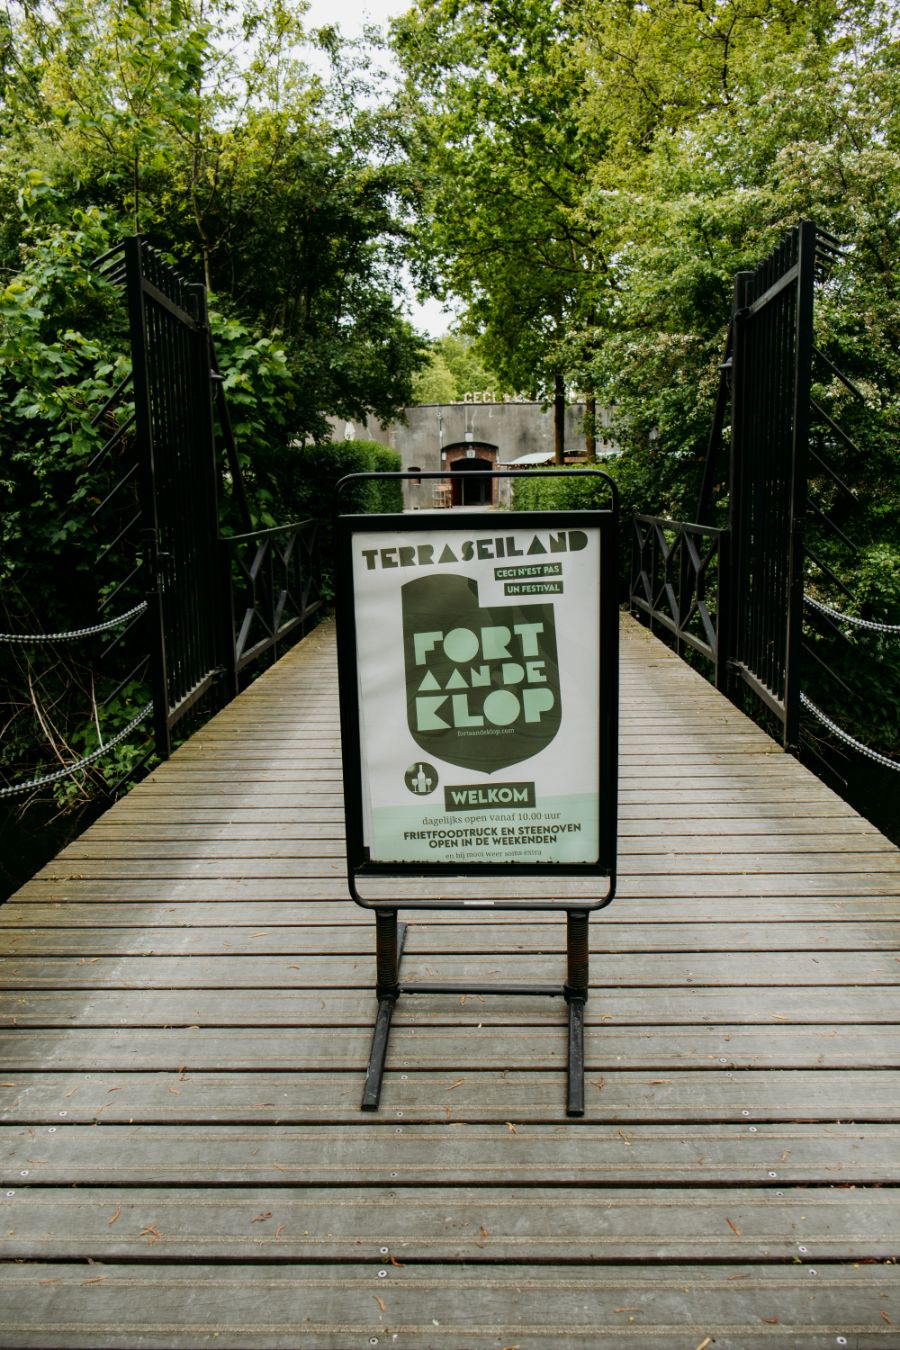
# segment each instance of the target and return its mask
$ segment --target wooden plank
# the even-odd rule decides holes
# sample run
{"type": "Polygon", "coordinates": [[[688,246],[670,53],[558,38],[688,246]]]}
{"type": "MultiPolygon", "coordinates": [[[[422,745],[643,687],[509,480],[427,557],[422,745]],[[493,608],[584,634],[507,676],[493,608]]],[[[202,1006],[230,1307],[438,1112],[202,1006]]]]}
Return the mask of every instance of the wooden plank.
{"type": "MultiPolygon", "coordinates": [[[[619,783],[632,789],[646,783],[665,787],[688,784],[701,788],[707,786],[714,790],[723,784],[754,785],[761,780],[777,785],[797,780],[797,762],[784,756],[774,757],[755,755],[733,755],[729,763],[720,764],[700,754],[693,761],[665,764],[656,757],[635,754],[621,757],[619,783]]],[[[178,790],[192,792],[208,786],[218,794],[246,793],[246,785],[236,782],[232,756],[224,751],[215,761],[190,766],[175,766],[144,781],[143,795],[153,796],[178,790]]],[[[282,785],[321,784],[325,792],[341,791],[340,757],[312,762],[287,757],[282,768],[270,753],[261,757],[252,773],[253,785],[264,785],[262,792],[282,785]]]]}
{"type": "Polygon", "coordinates": [[[95,1260],[152,1259],[258,1261],[285,1260],[377,1260],[384,1246],[400,1260],[556,1262],[634,1260],[663,1262],[788,1260],[808,1255],[813,1261],[891,1259],[900,1247],[900,1208],[890,1190],[786,1189],[780,1194],[767,1189],[663,1188],[636,1191],[625,1188],[456,1187],[449,1209],[445,1189],[413,1186],[398,1188],[257,1187],[185,1188],[174,1193],[141,1187],[60,1189],[33,1186],[6,1199],[5,1216],[15,1235],[0,1230],[0,1257],[68,1261],[89,1255],[95,1260]]]}
{"type": "MultiPolygon", "coordinates": [[[[374,953],[374,926],[362,910],[357,921],[322,925],[323,931],[310,931],[306,915],[290,914],[266,929],[247,924],[223,925],[215,906],[207,906],[208,923],[200,924],[189,914],[177,925],[166,911],[144,912],[132,925],[85,928],[61,926],[73,915],[59,912],[57,924],[32,929],[27,912],[18,914],[19,929],[4,923],[0,943],[8,956],[176,955],[198,957],[232,954],[276,955],[306,953],[314,947],[317,956],[341,954],[366,955],[374,953]]],[[[798,923],[633,923],[597,922],[590,931],[590,949],[601,961],[605,954],[780,952],[896,952],[900,947],[900,923],[886,920],[877,924],[840,923],[805,925],[798,923]]],[[[538,923],[509,922],[497,924],[410,923],[404,951],[409,955],[468,953],[564,953],[565,925],[558,919],[538,923]]]]}
{"type": "Polygon", "coordinates": [[[180,1266],[108,1263],[86,1271],[84,1264],[16,1265],[0,1268],[8,1314],[0,1331],[0,1344],[13,1350],[121,1350],[122,1345],[188,1350],[214,1343],[249,1350],[295,1350],[304,1343],[318,1350],[346,1350],[353,1346],[396,1346],[401,1350],[468,1350],[520,1346],[525,1350],[568,1350],[601,1346],[617,1350],[637,1339],[643,1350],[694,1350],[705,1342],[746,1350],[789,1342],[793,1350],[816,1350],[848,1343],[855,1350],[887,1350],[888,1323],[900,1322],[896,1266],[821,1267],[812,1278],[809,1265],[636,1266],[612,1263],[550,1268],[520,1260],[513,1269],[481,1262],[462,1266],[438,1263],[393,1265],[380,1243],[368,1263],[260,1266],[238,1264],[192,1265],[189,1276],[180,1266]]]}
{"type": "MultiPolygon", "coordinates": [[[[220,1026],[371,1025],[374,1017],[374,969],[368,968],[368,989],[142,989],[137,999],[130,990],[86,988],[71,992],[28,990],[15,993],[0,991],[0,1026],[220,1026]]],[[[606,1026],[778,1025],[893,1024],[900,1022],[900,993],[895,987],[787,986],[782,987],[597,989],[587,1003],[587,1025],[606,1026]]],[[[400,1000],[395,1024],[461,1026],[483,1023],[491,1026],[556,1025],[564,1015],[550,999],[520,997],[513,999],[467,996],[465,1003],[453,996],[421,996],[400,1000]]]]}
{"type": "MultiPolygon", "coordinates": [[[[703,805],[703,830],[710,828],[710,821],[765,821],[778,818],[791,823],[800,820],[839,821],[841,830],[854,818],[839,799],[833,798],[812,802],[792,799],[788,792],[779,802],[752,803],[743,800],[694,803],[679,814],[677,794],[673,801],[652,803],[642,800],[620,802],[620,823],[629,822],[648,832],[658,831],[658,821],[678,819],[691,826],[690,833],[697,833],[697,806],[703,805]]],[[[343,815],[337,808],[308,806],[302,810],[299,806],[234,806],[220,800],[218,805],[205,799],[188,804],[179,797],[172,799],[168,805],[138,806],[129,796],[111,810],[118,825],[157,827],[161,825],[220,826],[229,830],[235,825],[250,824],[257,826],[284,824],[297,826],[300,821],[314,825],[343,821],[343,815]]]]}
{"type": "MultiPolygon", "coordinates": [[[[208,1072],[226,1070],[356,1070],[366,1062],[371,1037],[369,1026],[352,1027],[287,1027],[274,1038],[270,1030],[202,1028],[128,1029],[0,1030],[0,1059],[6,1073],[76,1070],[86,1072],[113,1070],[208,1072]]],[[[756,1026],[619,1028],[604,1025],[587,1038],[585,1053],[589,1069],[752,1068],[898,1068],[897,1025],[756,1026]]],[[[521,1069],[554,1070],[559,1067],[561,1048],[560,1018],[548,1023],[518,1027],[515,1037],[500,1034],[490,1020],[464,1028],[398,1024],[391,1037],[389,1065],[393,1071],[444,1068],[451,1070],[521,1069]]]]}
{"type": "MultiPolygon", "coordinates": [[[[346,863],[343,857],[316,856],[306,857],[289,856],[280,858],[256,859],[207,858],[154,861],[132,858],[124,860],[79,859],[73,872],[68,860],[62,870],[58,863],[51,864],[36,875],[35,880],[44,883],[67,882],[71,880],[163,879],[180,880],[186,878],[209,880],[235,880],[277,878],[346,878],[346,863]]],[[[884,870],[877,861],[872,870],[884,870]]]]}
{"type": "MultiPolygon", "coordinates": [[[[0,1345],[210,1344],[284,1347],[362,1344],[458,1347],[641,1345],[761,1344],[790,1335],[793,1345],[884,1343],[898,1268],[861,1265],[896,1249],[899,979],[898,851],[690,671],[640,631],[624,638],[621,884],[615,905],[591,924],[595,989],[587,1006],[587,1117],[576,1125],[564,1117],[565,1008],[560,1000],[465,995],[401,997],[390,1044],[382,1108],[373,1119],[358,1108],[373,1011],[372,917],[348,903],[343,870],[339,748],[331,634],[323,630],[282,661],[124,800],[0,914],[11,987],[0,993],[7,1126],[0,1130],[0,1161],[16,1212],[5,1227],[7,1314],[0,1345]],[[48,1263],[109,1258],[108,1268],[48,1263]]],[[[498,913],[479,923],[448,913],[415,917],[404,965],[405,977],[562,980],[562,916],[498,913]]],[[[494,891],[522,894],[520,881],[494,891]]]]}
{"type": "MultiPolygon", "coordinates": [[[[677,786],[661,782],[648,785],[620,783],[619,797],[622,810],[672,806],[694,814],[698,806],[748,806],[820,805],[826,813],[845,814],[848,809],[816,779],[798,781],[757,782],[739,787],[732,782],[729,788],[719,791],[708,785],[689,781],[677,786]]],[[[269,810],[327,807],[332,797],[336,804],[342,801],[340,791],[290,789],[290,784],[269,783],[256,789],[236,784],[234,791],[224,791],[224,784],[218,784],[215,791],[204,791],[200,785],[174,790],[168,785],[149,785],[138,800],[131,794],[114,808],[120,816],[139,810],[141,814],[170,809],[214,811],[269,810]]]]}
{"type": "MultiPolygon", "coordinates": [[[[355,1072],[212,1073],[16,1073],[11,1086],[0,1086],[7,1123],[47,1124],[74,1123],[217,1123],[324,1124],[359,1121],[362,1065],[355,1072]]],[[[587,1078],[586,1120],[601,1123],[699,1123],[830,1122],[846,1120],[879,1123],[900,1121],[900,1070],[747,1070],[697,1071],[672,1069],[661,1075],[648,1071],[610,1071],[587,1078]]],[[[489,1071],[407,1071],[386,1073],[380,1118],[386,1122],[541,1121],[565,1125],[564,1035],[561,1027],[558,1072],[489,1071]]]]}
{"type": "MultiPolygon", "coordinates": [[[[863,867],[878,859],[897,860],[894,846],[876,836],[859,833],[840,834],[821,840],[811,833],[798,833],[764,841],[743,835],[623,836],[618,843],[620,865],[634,868],[636,858],[664,855],[668,860],[699,858],[712,852],[730,861],[731,855],[745,853],[759,860],[772,856],[789,861],[793,855],[809,855],[814,846],[816,859],[846,859],[846,870],[853,870],[858,862],[846,858],[851,852],[863,867]]],[[[323,839],[291,838],[274,831],[270,837],[234,838],[136,839],[124,831],[119,838],[113,835],[82,837],[60,853],[53,865],[86,859],[115,860],[218,859],[332,857],[344,858],[345,850],[343,838],[323,839]]]]}
{"type": "MultiPolygon", "coordinates": [[[[362,955],[329,956],[300,953],[270,957],[227,953],[217,957],[140,956],[58,957],[18,955],[0,959],[0,983],[6,989],[124,988],[349,988],[371,980],[371,962],[362,955]]],[[[821,952],[817,957],[805,952],[769,952],[764,961],[749,963],[744,953],[703,953],[607,954],[593,962],[591,988],[666,986],[712,987],[851,984],[900,987],[900,960],[891,953],[821,952]]],[[[434,953],[430,958],[413,952],[403,958],[403,979],[408,982],[461,981],[484,985],[516,982],[547,984],[560,978],[561,957],[530,956],[526,964],[502,952],[490,955],[464,957],[434,953]]]]}
{"type": "Polygon", "coordinates": [[[360,1119],[357,1123],[330,1127],[245,1126],[63,1125],[0,1128],[0,1182],[6,1187],[22,1187],[23,1172],[40,1185],[167,1185],[263,1184],[270,1187],[318,1186],[499,1185],[727,1185],[760,1186],[776,1192],[794,1185],[878,1185],[895,1181],[900,1125],[759,1125],[754,1133],[738,1125],[602,1126],[587,1124],[565,1130],[541,1124],[423,1125],[398,1131],[360,1119]]]}
{"type": "MultiPolygon", "coordinates": [[[[843,816],[837,823],[832,819],[815,816],[782,818],[750,815],[738,821],[706,817],[701,821],[675,816],[653,818],[652,827],[638,817],[619,821],[619,840],[676,839],[680,836],[701,841],[713,838],[751,835],[811,835],[810,844],[824,842],[833,850],[843,838],[855,835],[889,851],[896,847],[860,816],[843,816]]],[[[97,821],[81,840],[86,843],[99,839],[122,840],[254,840],[260,837],[258,828],[246,823],[194,822],[188,819],[173,824],[159,821],[156,814],[151,820],[132,819],[126,823],[109,811],[97,821]]],[[[310,823],[305,813],[301,824],[297,818],[275,825],[266,836],[283,840],[345,839],[341,823],[310,823]]]]}
{"type": "MultiPolygon", "coordinates": [[[[282,855],[263,857],[203,857],[168,859],[150,859],[134,856],[124,859],[65,858],[62,868],[58,860],[41,870],[34,879],[46,883],[88,880],[161,878],[166,879],[243,880],[347,877],[344,857],[282,855]]],[[[891,854],[783,853],[768,851],[764,853],[667,855],[645,854],[622,858],[619,873],[623,883],[630,878],[690,876],[748,877],[755,876],[824,876],[853,879],[869,872],[892,877],[900,889],[900,857],[891,854]]]]}
{"type": "MultiPolygon", "coordinates": [[[[679,929],[693,927],[698,948],[752,948],[754,930],[760,929],[760,946],[769,945],[763,934],[767,926],[796,925],[796,945],[804,946],[804,925],[815,923],[827,946],[862,948],[882,945],[880,934],[887,926],[896,923],[897,903],[889,897],[757,899],[741,924],[735,923],[730,908],[714,897],[703,900],[619,901],[593,919],[589,929],[591,943],[599,949],[616,945],[619,928],[639,927],[644,936],[639,939],[645,950],[659,948],[661,942],[682,946],[679,929]],[[845,940],[834,926],[855,929],[845,940]],[[719,929],[731,930],[721,939],[715,935],[719,929]]],[[[372,927],[375,921],[369,911],[348,903],[316,900],[285,902],[190,901],[173,903],[146,901],[51,901],[23,897],[0,907],[0,930],[52,928],[102,929],[108,927],[221,926],[258,929],[274,925],[332,928],[372,927]]],[[[561,915],[535,910],[526,915],[500,910],[485,918],[480,926],[485,935],[502,926],[562,927],[561,915]]],[[[417,928],[437,929],[459,924],[458,912],[435,910],[411,919],[417,928]]]]}
{"type": "MultiPolygon", "coordinates": [[[[206,881],[192,878],[84,879],[70,872],[64,882],[33,879],[16,894],[16,899],[83,901],[108,899],[120,902],[127,900],[212,901],[216,899],[256,901],[347,900],[347,887],[345,878],[210,879],[206,881]]],[[[896,903],[900,886],[892,872],[798,875],[683,875],[636,874],[623,876],[617,897],[620,902],[629,899],[668,899],[675,901],[707,897],[731,906],[743,898],[753,902],[762,897],[831,897],[839,899],[863,896],[886,896],[896,903]]],[[[437,887],[411,881],[389,884],[372,877],[366,884],[369,897],[396,900],[401,906],[407,900],[432,898],[437,887]]],[[[536,884],[493,879],[489,891],[496,898],[520,899],[541,894],[536,884]]],[[[546,898],[562,900],[566,892],[596,895],[601,883],[546,883],[542,889],[546,898]]],[[[449,895],[484,899],[484,883],[470,878],[453,883],[449,895]]]]}

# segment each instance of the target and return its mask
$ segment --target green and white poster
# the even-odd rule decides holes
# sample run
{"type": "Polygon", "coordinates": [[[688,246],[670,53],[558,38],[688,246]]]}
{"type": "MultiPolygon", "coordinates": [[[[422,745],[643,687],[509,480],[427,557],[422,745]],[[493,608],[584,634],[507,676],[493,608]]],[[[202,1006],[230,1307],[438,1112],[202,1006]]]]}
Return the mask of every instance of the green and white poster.
{"type": "Polygon", "coordinates": [[[594,864],[599,858],[599,659],[600,529],[498,529],[493,523],[482,532],[441,529],[354,533],[351,541],[357,649],[364,841],[372,861],[386,863],[594,864]]]}

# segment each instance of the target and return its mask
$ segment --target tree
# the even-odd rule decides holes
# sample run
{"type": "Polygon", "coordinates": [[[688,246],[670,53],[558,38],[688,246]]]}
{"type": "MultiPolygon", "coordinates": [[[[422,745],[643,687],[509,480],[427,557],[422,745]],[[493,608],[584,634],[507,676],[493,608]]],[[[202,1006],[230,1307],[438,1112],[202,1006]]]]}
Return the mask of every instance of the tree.
{"type": "MultiPolygon", "coordinates": [[[[91,261],[136,228],[191,280],[205,279],[215,290],[210,315],[258,523],[272,524],[298,517],[285,485],[296,481],[297,441],[327,437],[327,414],[391,417],[409,401],[413,377],[424,359],[424,344],[400,313],[397,168],[389,119],[356,103],[361,61],[324,35],[337,74],[331,82],[309,75],[298,58],[303,1],[206,0],[11,1],[0,18],[0,484],[0,578],[4,632],[48,633],[93,625],[118,580],[127,584],[111,603],[117,615],[134,603],[128,565],[111,578],[115,550],[106,559],[94,512],[105,495],[101,472],[90,461],[124,414],[102,409],[127,370],[127,330],[120,288],[101,282],[91,261]]],[[[19,782],[72,762],[126,725],[148,697],[138,658],[110,682],[97,676],[95,646],[0,647],[0,776],[19,782]]],[[[59,803],[94,794],[123,775],[137,747],[132,742],[55,791],[59,803]]],[[[127,427],[110,461],[132,449],[127,427]]],[[[37,806],[55,815],[52,791],[37,806]]]]}
{"type": "MultiPolygon", "coordinates": [[[[297,55],[303,35],[300,0],[281,0],[270,7],[246,0],[238,10],[227,0],[134,0],[128,4],[58,0],[45,11],[18,10],[9,30],[6,89],[0,117],[7,135],[0,152],[0,201],[13,199],[23,163],[55,189],[61,212],[100,206],[121,230],[137,229],[175,260],[189,276],[202,276],[226,307],[264,333],[279,332],[286,346],[295,388],[293,437],[327,435],[326,414],[391,417],[407,403],[423,345],[401,314],[395,202],[396,171],[387,121],[371,110],[352,111],[362,74],[358,62],[342,53],[332,33],[325,36],[337,73],[329,85],[310,75],[297,55]]],[[[8,227],[11,254],[23,240],[8,227]]]]}
{"type": "Polygon", "coordinates": [[[594,317],[605,262],[591,224],[577,216],[589,159],[604,147],[579,121],[580,75],[570,56],[574,34],[563,9],[544,0],[513,4],[508,0],[423,0],[393,27],[395,47],[407,80],[400,102],[410,131],[407,143],[411,166],[409,198],[426,227],[418,231],[415,261],[423,285],[462,297],[467,307],[467,326],[479,339],[487,359],[507,388],[527,390],[556,404],[557,458],[562,458],[561,428],[567,375],[561,346],[569,330],[594,317]]]}
{"type": "Polygon", "coordinates": [[[493,391],[498,394],[509,392],[481,360],[472,340],[453,332],[433,341],[429,353],[429,364],[417,377],[413,397],[414,403],[447,403],[461,400],[468,394],[485,391],[493,391]]]}
{"type": "MultiPolygon", "coordinates": [[[[840,12],[822,5],[795,14],[784,8],[737,1],[710,9],[729,37],[727,66],[708,60],[697,36],[692,66],[677,21],[706,24],[704,7],[645,6],[616,33],[621,69],[609,69],[584,108],[587,117],[603,108],[625,142],[614,190],[609,160],[597,163],[583,208],[595,212],[616,256],[620,284],[617,303],[604,329],[572,335],[571,363],[584,366],[607,404],[616,404],[618,441],[643,465],[638,480],[657,497],[651,509],[693,512],[735,272],[753,265],[803,215],[841,236],[849,246],[848,256],[819,297],[819,335],[840,366],[869,386],[888,425],[896,417],[897,213],[897,60],[888,8],[875,3],[840,12]],[[666,82],[685,62],[694,74],[677,99],[666,82]],[[664,10],[675,26],[660,25],[664,10]]],[[[869,446],[869,465],[854,468],[852,480],[897,481],[883,457],[887,425],[876,431],[871,414],[859,437],[869,446]]],[[[865,416],[836,384],[819,393],[857,422],[865,416]]],[[[610,54],[608,31],[594,38],[597,63],[610,54]]],[[[607,14],[607,8],[584,0],[586,10],[607,14]]]]}
{"type": "Polygon", "coordinates": [[[405,71],[412,200],[428,226],[418,231],[416,253],[422,283],[462,295],[472,331],[483,332],[487,351],[501,377],[560,402],[565,386],[580,387],[591,400],[595,381],[602,380],[604,401],[622,403],[631,379],[648,394],[641,435],[664,430],[653,398],[687,364],[694,404],[675,452],[696,458],[712,382],[694,375],[714,368],[735,268],[764,252],[782,230],[784,215],[763,183],[772,166],[770,151],[793,117],[798,124],[815,119],[794,96],[836,72],[844,51],[860,61],[869,39],[860,34],[874,4],[817,0],[801,7],[789,0],[547,0],[512,5],[506,0],[423,0],[394,27],[394,42],[405,71]],[[711,179],[727,158],[733,189],[711,179]],[[626,331],[635,341],[617,382],[626,331]],[[781,83],[784,100],[776,105],[767,94],[781,83]],[[754,126],[753,136],[743,134],[745,116],[754,126]],[[768,110],[768,130],[757,113],[768,110]]]}

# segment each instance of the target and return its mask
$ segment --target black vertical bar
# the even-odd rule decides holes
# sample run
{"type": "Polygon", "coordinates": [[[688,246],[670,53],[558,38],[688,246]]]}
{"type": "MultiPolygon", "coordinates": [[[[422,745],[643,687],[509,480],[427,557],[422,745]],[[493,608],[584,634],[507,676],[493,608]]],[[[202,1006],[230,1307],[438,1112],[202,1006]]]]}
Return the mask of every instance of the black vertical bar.
{"type": "MultiPolygon", "coordinates": [[[[173,510],[177,525],[177,568],[175,604],[181,619],[181,663],[182,695],[186,695],[197,683],[202,674],[199,647],[200,630],[197,599],[198,577],[197,542],[191,523],[190,514],[199,507],[201,523],[203,518],[202,500],[198,500],[196,455],[188,452],[196,445],[196,381],[194,369],[195,351],[194,335],[182,322],[171,324],[175,360],[171,360],[167,343],[171,381],[171,408],[177,419],[171,433],[173,510]]],[[[183,306],[184,300],[173,276],[173,288],[183,306]]]]}
{"type": "MultiPolygon", "coordinates": [[[[177,494],[172,488],[173,462],[170,405],[171,397],[166,314],[154,300],[147,298],[151,340],[150,353],[154,428],[158,467],[156,490],[161,532],[166,559],[162,589],[169,665],[170,699],[170,713],[177,707],[183,688],[182,672],[183,642],[177,607],[179,558],[178,541],[173,510],[177,503],[177,494]]],[[[157,261],[152,253],[149,258],[154,286],[165,286],[157,261]]]]}
{"type": "Polygon", "coordinates": [[[587,999],[589,983],[589,913],[583,910],[569,910],[567,914],[567,977],[565,987],[566,996],[587,999]]]}
{"type": "Polygon", "coordinates": [[[584,1114],[584,1007],[588,996],[589,978],[589,916],[587,912],[569,910],[567,914],[567,977],[564,989],[568,1010],[568,1064],[567,1115],[580,1116],[584,1114]]]}
{"type": "Polygon", "coordinates": [[[683,655],[684,646],[683,637],[688,616],[690,612],[693,589],[690,578],[691,564],[687,537],[683,524],[679,524],[677,534],[678,560],[678,581],[676,601],[677,605],[677,634],[676,649],[679,656],[683,655]]]}
{"type": "Polygon", "coordinates": [[[713,420],[707,447],[707,453],[697,506],[696,522],[700,524],[709,523],[706,518],[711,508],[713,490],[722,449],[722,435],[724,427],[726,410],[729,399],[729,371],[732,358],[732,348],[734,317],[733,311],[726,338],[720,370],[719,386],[713,420]]]}
{"type": "Polygon", "coordinates": [[[759,588],[754,609],[756,648],[754,671],[766,687],[780,693],[775,674],[774,635],[778,602],[774,580],[777,566],[779,501],[778,496],[779,441],[778,326],[780,298],[768,302],[755,318],[755,326],[758,332],[756,369],[758,382],[756,403],[761,424],[761,433],[758,443],[758,466],[756,492],[757,509],[754,524],[754,536],[756,541],[759,588]]]}
{"type": "Polygon", "coordinates": [[[599,691],[599,787],[601,794],[606,794],[606,802],[601,804],[600,821],[600,861],[609,873],[611,898],[615,889],[617,855],[618,759],[619,719],[619,638],[617,542],[618,521],[614,518],[610,527],[600,530],[600,554],[599,691]]]}
{"type": "Polygon", "coordinates": [[[584,1115],[584,1066],[585,1062],[584,1043],[584,1000],[572,998],[568,1002],[567,1105],[566,1114],[571,1117],[579,1117],[584,1115]]]}
{"type": "Polygon", "coordinates": [[[221,601],[220,608],[222,627],[221,645],[223,654],[224,678],[224,696],[226,700],[234,699],[239,692],[239,675],[237,665],[235,642],[236,637],[232,572],[231,546],[228,539],[221,539],[219,543],[219,579],[221,591],[221,601]]]}
{"type": "Polygon", "coordinates": [[[399,960],[399,936],[396,910],[377,910],[376,915],[376,967],[377,991],[379,998],[388,996],[396,997],[399,991],[398,984],[399,960]]]}
{"type": "Polygon", "coordinates": [[[376,914],[376,969],[378,1006],[361,1104],[361,1110],[376,1110],[379,1103],[392,1017],[399,993],[399,963],[406,926],[397,924],[397,910],[378,910],[376,914]]]}
{"type": "MultiPolygon", "coordinates": [[[[196,566],[196,544],[189,526],[187,507],[197,508],[193,459],[185,453],[186,444],[193,442],[195,410],[191,396],[193,383],[191,364],[194,350],[190,335],[184,324],[165,313],[164,348],[160,355],[165,363],[166,412],[169,423],[168,441],[170,453],[173,531],[176,542],[173,551],[174,580],[172,605],[179,622],[179,661],[180,693],[183,698],[194,685],[198,675],[196,655],[196,608],[194,600],[197,583],[196,566]]],[[[170,294],[183,306],[184,302],[177,280],[167,269],[165,277],[170,294]]]]}
{"type": "Polygon", "coordinates": [[[729,583],[731,566],[730,553],[730,534],[724,530],[718,537],[717,548],[718,552],[717,565],[715,683],[718,690],[723,693],[727,691],[730,679],[729,664],[732,658],[732,646],[731,625],[732,621],[730,588],[729,583]]]}
{"type": "Polygon", "coordinates": [[[153,425],[148,364],[148,346],[143,288],[142,245],[139,235],[124,240],[129,328],[132,355],[136,445],[139,465],[138,492],[141,515],[141,542],[148,608],[148,631],[150,649],[149,672],[152,692],[155,750],[160,759],[167,759],[172,751],[168,724],[169,702],[165,631],[159,577],[159,523],[157,514],[153,425]]]}
{"type": "Polygon", "coordinates": [[[740,272],[735,278],[733,331],[732,340],[732,418],[729,496],[729,533],[732,543],[727,589],[727,610],[730,617],[730,658],[741,662],[745,657],[745,620],[748,577],[747,544],[745,522],[745,462],[747,455],[745,337],[748,321],[745,313],[752,273],[740,272]]]}
{"type": "Polygon", "coordinates": [[[206,593],[203,617],[206,633],[206,673],[226,664],[230,654],[223,650],[220,638],[223,626],[220,605],[221,592],[216,584],[218,541],[218,490],[212,374],[212,359],[205,288],[199,284],[188,288],[195,299],[199,329],[195,337],[197,353],[195,402],[200,430],[196,451],[198,468],[204,481],[205,520],[202,540],[204,557],[203,568],[206,593]]]}
{"type": "MultiPolygon", "coordinates": [[[[767,496],[772,434],[772,400],[767,378],[770,374],[767,358],[772,359],[769,349],[772,309],[765,307],[753,317],[754,347],[754,384],[753,403],[756,427],[751,471],[753,475],[753,516],[752,529],[754,560],[754,594],[752,608],[753,640],[753,671],[765,684],[767,677],[766,667],[770,619],[769,610],[770,598],[767,587],[768,535],[772,527],[769,515],[772,505],[767,496]]],[[[775,264],[774,256],[767,269],[767,278],[772,275],[775,264]]]]}
{"type": "Polygon", "coordinates": [[[379,1103],[392,1016],[396,1003],[395,997],[386,997],[379,1000],[361,1104],[361,1110],[376,1110],[379,1103]]]}
{"type": "Polygon", "coordinates": [[[800,654],[802,642],[803,576],[810,414],[816,238],[815,225],[804,220],[799,226],[797,300],[795,349],[790,508],[790,535],[788,573],[788,602],[785,669],[785,717],[784,744],[786,749],[798,754],[800,731],[800,654]]]}

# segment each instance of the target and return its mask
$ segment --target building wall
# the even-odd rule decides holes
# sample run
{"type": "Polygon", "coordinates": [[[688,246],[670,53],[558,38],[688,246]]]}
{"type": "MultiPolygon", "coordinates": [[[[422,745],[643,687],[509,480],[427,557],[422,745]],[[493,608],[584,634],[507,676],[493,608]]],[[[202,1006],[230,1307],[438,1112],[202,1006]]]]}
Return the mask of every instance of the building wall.
{"type": "MultiPolygon", "coordinates": [[[[352,437],[375,440],[398,451],[404,471],[440,472],[468,460],[487,462],[498,468],[513,466],[523,456],[543,454],[552,459],[554,445],[552,408],[533,402],[467,402],[444,405],[418,405],[406,409],[406,420],[386,427],[370,420],[363,426],[332,418],[335,438],[352,437]]],[[[584,429],[585,404],[577,402],[566,407],[565,446],[568,454],[585,452],[584,429]]],[[[420,509],[449,502],[433,480],[405,486],[406,509],[420,509]]],[[[617,453],[616,445],[602,435],[612,420],[608,409],[597,409],[597,453],[601,456],[617,453]]],[[[493,500],[508,501],[509,481],[497,480],[493,500]]],[[[462,490],[461,484],[453,482],[454,505],[462,490]]]]}

